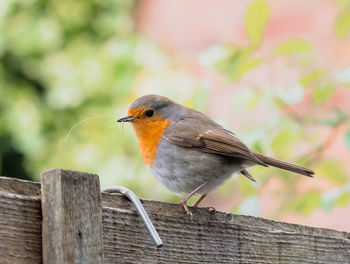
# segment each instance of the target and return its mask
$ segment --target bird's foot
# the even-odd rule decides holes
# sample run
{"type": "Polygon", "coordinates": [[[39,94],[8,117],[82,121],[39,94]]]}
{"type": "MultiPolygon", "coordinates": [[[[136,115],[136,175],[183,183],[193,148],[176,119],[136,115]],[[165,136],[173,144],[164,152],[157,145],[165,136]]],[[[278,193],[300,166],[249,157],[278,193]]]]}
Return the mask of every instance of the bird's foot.
{"type": "Polygon", "coordinates": [[[182,205],[186,213],[186,214],[190,216],[191,222],[193,221],[193,215],[188,208],[187,204],[185,203],[188,201],[184,201],[182,200],[178,203],[182,205]]]}
{"type": "MultiPolygon", "coordinates": [[[[188,208],[186,203],[187,203],[188,200],[205,185],[209,182],[207,181],[206,181],[200,185],[191,192],[181,200],[180,199],[179,204],[182,204],[186,213],[191,216],[191,222],[193,219],[193,215],[188,208]]],[[[206,195],[203,195],[195,204],[196,207],[199,203],[206,195]]]]}

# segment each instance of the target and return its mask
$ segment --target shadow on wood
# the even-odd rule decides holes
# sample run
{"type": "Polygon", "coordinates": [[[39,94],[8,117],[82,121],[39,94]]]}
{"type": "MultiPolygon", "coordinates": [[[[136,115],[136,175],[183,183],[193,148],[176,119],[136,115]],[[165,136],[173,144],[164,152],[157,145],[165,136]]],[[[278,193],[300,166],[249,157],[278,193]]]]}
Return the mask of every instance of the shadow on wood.
{"type": "Polygon", "coordinates": [[[42,187],[37,183],[0,177],[0,263],[42,263],[42,254],[46,263],[100,263],[103,259],[103,263],[328,263],[350,263],[350,233],[278,222],[255,217],[243,216],[220,212],[213,212],[199,208],[192,208],[194,219],[193,223],[184,213],[181,205],[142,200],[144,206],[161,237],[164,243],[164,248],[156,249],[133,205],[122,196],[115,194],[100,193],[97,175],[61,170],[54,170],[43,176],[42,187]],[[40,187],[44,191],[40,200],[40,187]],[[51,208],[57,207],[55,212],[50,212],[51,208]],[[45,199],[53,200],[49,203],[45,202],[45,199]],[[44,223],[40,222],[44,214],[44,223]],[[41,211],[41,201],[43,206],[41,211]]]}

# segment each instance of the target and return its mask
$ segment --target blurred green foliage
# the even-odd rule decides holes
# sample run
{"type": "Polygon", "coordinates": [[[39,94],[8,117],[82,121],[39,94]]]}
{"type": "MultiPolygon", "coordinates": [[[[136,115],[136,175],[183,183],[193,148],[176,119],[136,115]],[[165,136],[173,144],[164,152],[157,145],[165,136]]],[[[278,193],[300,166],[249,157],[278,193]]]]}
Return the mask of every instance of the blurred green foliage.
{"type": "MultiPolygon", "coordinates": [[[[329,210],[335,206],[347,205],[350,200],[349,192],[350,188],[349,177],[339,161],[322,158],[321,154],[342,125],[349,129],[345,136],[345,142],[350,148],[350,116],[334,106],[332,114],[323,114],[323,118],[315,118],[310,115],[302,116],[293,111],[293,105],[311,97],[311,104],[309,108],[314,113],[321,110],[326,103],[331,101],[339,88],[350,84],[350,67],[337,72],[332,69],[315,69],[315,49],[311,43],[302,39],[290,39],[276,46],[269,55],[257,56],[259,47],[263,41],[265,26],[268,22],[270,6],[266,0],[253,0],[249,5],[246,12],[245,21],[246,32],[251,43],[246,46],[240,46],[233,44],[215,47],[206,51],[202,56],[202,64],[224,74],[231,81],[241,80],[244,84],[244,77],[257,67],[269,63],[273,60],[285,56],[290,57],[289,63],[300,73],[300,79],[296,81],[295,86],[282,94],[266,92],[262,93],[263,88],[269,91],[270,87],[252,87],[249,83],[241,88],[235,90],[234,110],[252,110],[262,102],[274,113],[274,122],[264,124],[263,133],[256,132],[261,130],[261,124],[251,128],[251,132],[245,131],[246,137],[244,141],[258,151],[267,153],[284,159],[291,160],[295,157],[300,157],[295,162],[311,167],[316,171],[316,177],[323,177],[333,184],[334,188],[327,192],[321,192],[315,185],[315,190],[311,190],[296,196],[298,179],[291,180],[289,174],[281,170],[277,171],[284,183],[284,205],[275,211],[291,210],[307,215],[317,208],[329,210]],[[328,139],[320,146],[315,143],[315,136],[304,131],[317,127],[321,128],[327,126],[331,127],[328,139]],[[312,150],[303,155],[295,146],[302,145],[305,140],[310,142],[312,150]]],[[[242,179],[238,179],[239,190],[247,197],[234,212],[251,214],[251,206],[256,205],[255,212],[259,210],[259,202],[257,202],[259,189],[253,188],[242,179]]],[[[350,1],[346,0],[336,1],[339,8],[339,14],[335,25],[334,34],[341,39],[349,36],[350,32],[349,20],[350,1]]],[[[258,168],[251,168],[253,174],[258,174],[260,184],[264,185],[270,177],[265,170],[258,168]]]]}
{"type": "Polygon", "coordinates": [[[338,4],[340,10],[339,13],[338,17],[335,24],[335,32],[337,37],[341,38],[345,38],[349,36],[350,34],[350,1],[348,0],[339,0],[335,2],[338,4]]]}
{"type": "Polygon", "coordinates": [[[245,23],[248,36],[253,46],[258,46],[260,43],[262,39],[264,31],[265,26],[269,15],[270,9],[269,5],[263,0],[256,0],[251,3],[248,7],[245,18],[245,23]]]}
{"type": "Polygon", "coordinates": [[[274,55],[292,55],[300,53],[309,53],[313,52],[313,47],[307,42],[303,40],[299,39],[293,39],[285,42],[276,47],[274,51],[274,55]]]}
{"type": "Polygon", "coordinates": [[[248,72],[256,67],[261,63],[261,59],[254,58],[251,56],[254,51],[254,49],[250,47],[239,47],[231,45],[226,47],[226,51],[228,55],[225,59],[219,61],[216,65],[216,69],[220,72],[226,74],[228,78],[232,81],[236,81],[246,74],[248,72]]]}
{"type": "Polygon", "coordinates": [[[350,149],[350,131],[349,129],[346,133],[345,137],[345,141],[348,148],[350,149]]]}
{"type": "MultiPolygon", "coordinates": [[[[28,179],[39,180],[40,172],[57,167],[99,173],[102,186],[117,184],[132,188],[139,196],[175,202],[178,198],[167,191],[146,171],[139,154],[135,137],[130,126],[117,126],[115,119],[124,115],[129,104],[136,97],[135,84],[145,71],[155,66],[158,75],[162,75],[167,68],[166,55],[138,34],[134,27],[133,14],[134,0],[87,0],[83,1],[69,0],[8,0],[0,2],[0,170],[2,175],[28,179]]],[[[311,94],[312,107],[317,109],[332,99],[340,85],[350,85],[350,68],[334,73],[329,69],[313,68],[315,49],[307,40],[291,39],[276,46],[268,56],[257,55],[257,50],[264,40],[264,32],[271,9],[265,0],[254,0],[246,10],[245,25],[250,44],[246,46],[230,45],[214,47],[201,55],[200,59],[204,64],[225,75],[231,82],[239,81],[256,68],[277,58],[289,57],[296,68],[303,69],[294,87],[285,95],[249,86],[235,90],[235,98],[232,103],[234,112],[254,110],[260,104],[266,104],[272,114],[268,122],[250,126],[244,133],[243,140],[254,149],[314,168],[318,177],[324,177],[334,185],[334,189],[324,193],[314,189],[296,197],[298,178],[280,170],[276,170],[288,191],[282,194],[284,207],[276,208],[276,212],[291,210],[307,214],[320,207],[327,210],[336,206],[345,206],[350,200],[350,187],[346,173],[338,161],[312,158],[321,148],[307,130],[313,127],[328,127],[332,131],[345,124],[348,130],[343,142],[350,148],[350,135],[349,116],[336,108],[322,119],[315,119],[310,116],[299,116],[289,111],[291,106],[311,94]],[[294,147],[304,141],[313,143],[311,154],[300,155],[300,151],[294,147]]],[[[259,214],[259,192],[271,177],[271,171],[256,167],[250,170],[253,175],[259,175],[258,185],[253,185],[243,177],[233,176],[235,191],[244,198],[238,205],[234,212],[249,214],[259,214]]],[[[186,75],[180,72],[167,82],[170,96],[175,97],[177,85],[183,80],[196,87],[182,103],[202,111],[206,109],[209,90],[208,83],[193,84],[186,75]]],[[[338,1],[339,15],[333,31],[341,39],[349,36],[349,0],[338,1]]],[[[232,185],[224,185],[218,193],[227,193],[231,191],[232,185]]]]}
{"type": "Polygon", "coordinates": [[[132,17],[133,1],[106,0],[77,1],[73,0],[55,1],[34,0],[30,1],[13,0],[1,2],[0,30],[1,34],[0,51],[0,107],[1,174],[38,180],[40,172],[46,169],[62,166],[87,171],[99,171],[109,166],[116,146],[136,155],[137,151],[136,146],[131,139],[132,133],[116,133],[113,116],[92,120],[77,127],[78,133],[73,132],[65,139],[68,129],[81,120],[98,115],[122,114],[130,101],[131,89],[136,75],[142,68],[136,57],[138,46],[142,43],[134,30],[132,17]],[[107,135],[102,133],[109,130],[114,131],[107,135]],[[108,135],[111,140],[104,140],[108,135]]]}

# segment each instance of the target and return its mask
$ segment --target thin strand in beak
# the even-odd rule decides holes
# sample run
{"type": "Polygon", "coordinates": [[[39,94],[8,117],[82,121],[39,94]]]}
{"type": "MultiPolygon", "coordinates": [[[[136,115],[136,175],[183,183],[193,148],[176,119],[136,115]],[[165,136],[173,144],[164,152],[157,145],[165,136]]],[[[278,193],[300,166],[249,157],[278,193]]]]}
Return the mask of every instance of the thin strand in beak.
{"type": "Polygon", "coordinates": [[[64,140],[63,138],[63,141],[67,141],[70,135],[74,129],[83,123],[88,121],[91,120],[99,118],[110,117],[114,117],[114,115],[108,114],[104,115],[101,115],[90,117],[80,121],[71,127],[66,136],[64,140]]]}

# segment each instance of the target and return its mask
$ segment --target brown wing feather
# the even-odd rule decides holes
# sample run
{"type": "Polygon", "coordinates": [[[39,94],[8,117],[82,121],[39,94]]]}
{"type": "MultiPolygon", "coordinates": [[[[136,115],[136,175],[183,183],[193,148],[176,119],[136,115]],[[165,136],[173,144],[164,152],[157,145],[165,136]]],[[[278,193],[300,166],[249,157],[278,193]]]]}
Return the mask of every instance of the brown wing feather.
{"type": "Polygon", "coordinates": [[[218,125],[208,128],[206,127],[196,126],[196,121],[192,122],[181,122],[173,124],[166,129],[163,136],[173,144],[184,147],[192,147],[204,152],[245,159],[252,161],[257,164],[267,166],[265,163],[260,160],[250,151],[246,145],[242,142],[231,132],[218,125]],[[191,123],[191,126],[187,125],[191,123]]]}

